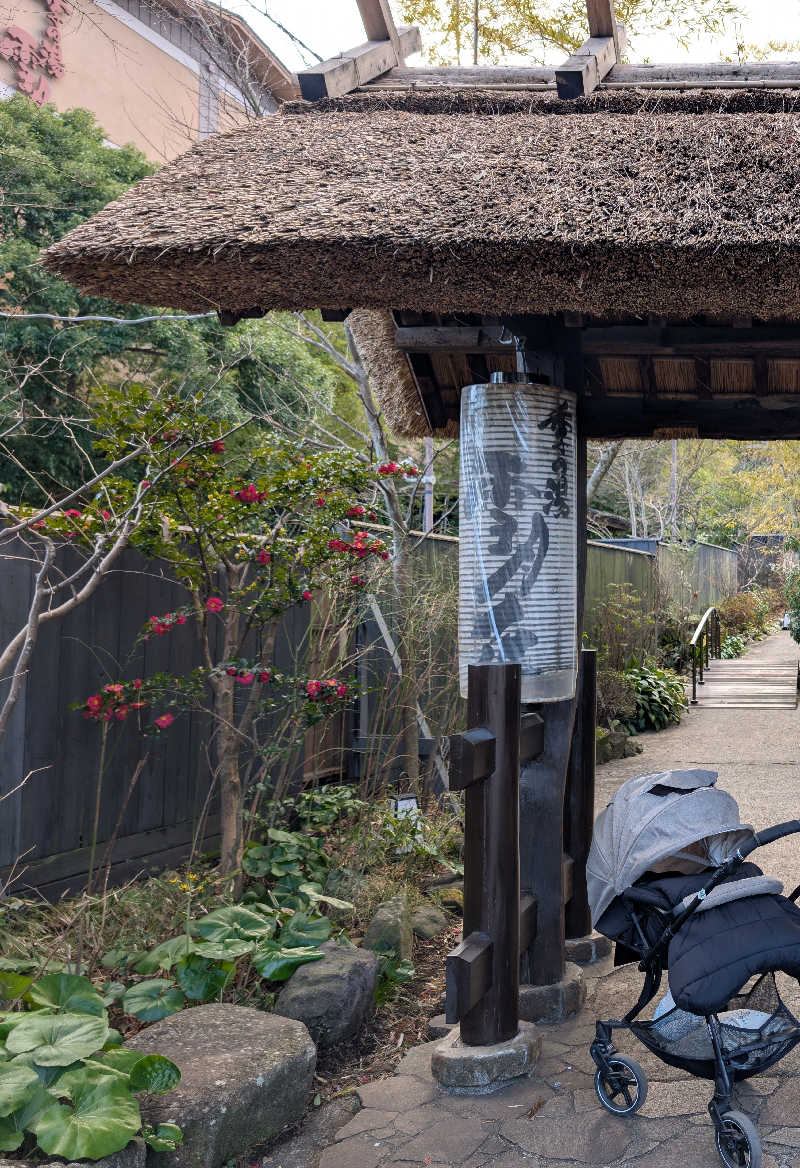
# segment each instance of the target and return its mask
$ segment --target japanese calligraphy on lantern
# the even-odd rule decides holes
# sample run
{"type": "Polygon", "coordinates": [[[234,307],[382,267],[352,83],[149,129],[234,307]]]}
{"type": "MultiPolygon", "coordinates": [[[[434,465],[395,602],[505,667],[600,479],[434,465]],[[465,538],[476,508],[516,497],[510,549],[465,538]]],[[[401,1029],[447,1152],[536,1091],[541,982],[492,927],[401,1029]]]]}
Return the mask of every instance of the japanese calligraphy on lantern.
{"type": "Polygon", "coordinates": [[[514,383],[469,386],[462,392],[461,435],[459,662],[461,691],[466,694],[468,664],[521,663],[523,702],[558,701],[574,694],[577,656],[576,625],[575,424],[575,395],[547,386],[514,383]]]}
{"type": "Polygon", "coordinates": [[[31,98],[36,104],[41,105],[51,98],[49,77],[55,79],[64,75],[62,47],[62,22],[70,13],[70,8],[66,0],[44,0],[47,11],[47,24],[44,32],[39,40],[26,30],[17,26],[8,27],[0,40],[0,57],[12,63],[16,70],[16,83],[18,90],[31,98]]]}

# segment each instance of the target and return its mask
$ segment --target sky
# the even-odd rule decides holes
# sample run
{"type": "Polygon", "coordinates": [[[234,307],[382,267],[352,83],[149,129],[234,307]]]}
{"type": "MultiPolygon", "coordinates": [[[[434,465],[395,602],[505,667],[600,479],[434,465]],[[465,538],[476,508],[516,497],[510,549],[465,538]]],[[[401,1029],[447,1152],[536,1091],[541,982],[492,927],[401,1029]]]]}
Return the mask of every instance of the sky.
{"type": "MultiPolygon", "coordinates": [[[[289,68],[296,70],[313,63],[313,58],[306,56],[305,62],[298,48],[263,15],[265,7],[279,21],[323,58],[332,57],[363,42],[365,36],[355,0],[223,0],[226,6],[240,13],[289,68]]],[[[662,62],[709,62],[719,60],[722,53],[733,54],[738,32],[746,42],[762,44],[771,41],[800,41],[800,0],[739,0],[739,7],[748,14],[747,23],[737,30],[732,23],[723,41],[706,38],[686,49],[679,48],[672,37],[662,34],[637,38],[635,55],[629,54],[630,61],[646,60],[662,62]]],[[[423,63],[419,58],[408,58],[407,65],[423,63]]]]}

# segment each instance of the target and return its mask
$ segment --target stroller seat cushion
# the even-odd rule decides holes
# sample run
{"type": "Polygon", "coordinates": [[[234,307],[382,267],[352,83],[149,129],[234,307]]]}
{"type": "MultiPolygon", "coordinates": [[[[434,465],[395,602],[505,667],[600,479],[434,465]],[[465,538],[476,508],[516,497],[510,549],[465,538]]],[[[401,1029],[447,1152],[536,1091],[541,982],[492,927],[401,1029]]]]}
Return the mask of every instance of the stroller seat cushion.
{"type": "Polygon", "coordinates": [[[669,986],[677,1006],[692,1013],[705,1015],[723,1010],[729,1001],[753,975],[773,970],[800,977],[800,910],[787,898],[777,895],[757,895],[724,903],[692,916],[670,943],[668,956],[669,986]]]}

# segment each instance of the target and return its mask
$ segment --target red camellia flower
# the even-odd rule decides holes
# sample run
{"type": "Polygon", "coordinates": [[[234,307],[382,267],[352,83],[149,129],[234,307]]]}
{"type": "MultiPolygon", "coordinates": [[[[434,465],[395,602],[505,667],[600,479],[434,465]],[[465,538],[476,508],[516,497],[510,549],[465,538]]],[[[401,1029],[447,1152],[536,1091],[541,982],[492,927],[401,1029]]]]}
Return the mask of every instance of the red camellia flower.
{"type": "Polygon", "coordinates": [[[210,448],[213,454],[219,454],[224,453],[225,449],[225,444],[223,440],[217,440],[212,442],[210,448]]]}
{"type": "Polygon", "coordinates": [[[271,670],[264,670],[259,673],[258,678],[259,682],[263,683],[267,683],[271,681],[271,670]]]}
{"type": "Polygon", "coordinates": [[[175,621],[178,625],[184,625],[187,620],[186,615],[181,613],[176,616],[175,621]]]}
{"type": "Polygon", "coordinates": [[[80,518],[82,514],[79,510],[72,508],[64,511],[64,516],[71,518],[80,518]]]}
{"type": "Polygon", "coordinates": [[[313,699],[318,697],[322,691],[322,683],[319,681],[309,681],[306,686],[306,691],[309,697],[313,699]]]}
{"type": "Polygon", "coordinates": [[[227,675],[232,676],[237,676],[238,670],[234,667],[229,667],[226,671],[227,675]]]}
{"type": "Polygon", "coordinates": [[[208,613],[217,613],[221,611],[223,607],[223,602],[221,598],[217,597],[210,597],[206,602],[205,608],[208,613]]]}
{"type": "Polygon", "coordinates": [[[347,686],[343,683],[338,685],[336,691],[338,695],[342,697],[347,694],[347,686]]]}
{"type": "Polygon", "coordinates": [[[312,598],[312,594],[310,590],[305,589],[302,594],[302,598],[307,601],[312,598]]]}
{"type": "Polygon", "coordinates": [[[399,464],[393,461],[380,465],[377,472],[381,475],[391,475],[396,473],[402,469],[399,464]]]}
{"type": "Polygon", "coordinates": [[[256,486],[252,483],[247,486],[239,490],[231,489],[231,496],[237,498],[241,501],[247,503],[252,503],[263,500],[266,496],[266,492],[259,492],[256,486]]]}
{"type": "Polygon", "coordinates": [[[353,518],[358,518],[362,517],[366,514],[365,507],[358,505],[354,505],[349,508],[347,512],[348,517],[353,518]]]}
{"type": "Polygon", "coordinates": [[[316,506],[320,508],[324,507],[326,502],[325,498],[323,496],[319,496],[316,500],[316,506]]]}
{"type": "Polygon", "coordinates": [[[133,689],[139,690],[142,686],[142,681],[139,677],[132,682],[133,689]]]}
{"type": "Polygon", "coordinates": [[[102,697],[98,694],[90,696],[87,700],[87,706],[90,711],[97,711],[101,708],[102,702],[102,697]]]}
{"type": "Polygon", "coordinates": [[[174,716],[169,713],[165,713],[155,719],[155,725],[161,729],[167,729],[174,721],[174,716]]]}
{"type": "Polygon", "coordinates": [[[124,706],[121,706],[114,712],[114,716],[117,720],[122,721],[127,717],[128,707],[124,706]]]}
{"type": "Polygon", "coordinates": [[[236,676],[236,682],[245,685],[250,685],[254,680],[254,674],[251,672],[245,672],[236,676]]]}
{"type": "Polygon", "coordinates": [[[271,560],[271,555],[262,549],[261,549],[258,554],[257,560],[260,565],[268,564],[271,560]]]}

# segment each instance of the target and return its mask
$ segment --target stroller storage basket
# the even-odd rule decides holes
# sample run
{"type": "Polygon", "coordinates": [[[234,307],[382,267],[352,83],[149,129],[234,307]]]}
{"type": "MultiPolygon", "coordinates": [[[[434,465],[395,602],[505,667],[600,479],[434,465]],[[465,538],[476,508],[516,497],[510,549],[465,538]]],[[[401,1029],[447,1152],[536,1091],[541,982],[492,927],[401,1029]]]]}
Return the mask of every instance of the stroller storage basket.
{"type": "MultiPolygon", "coordinates": [[[[723,1053],[729,1064],[731,1079],[740,1080],[763,1071],[779,1060],[800,1041],[800,1024],[781,999],[773,972],[769,972],[760,976],[752,985],[729,1002],[726,1010],[718,1015],[723,1053]]],[[[715,1076],[715,1061],[710,1034],[704,1018],[674,1008],[653,1021],[631,1023],[631,1031],[664,1062],[683,1069],[694,1075],[712,1080],[715,1076]]]]}

